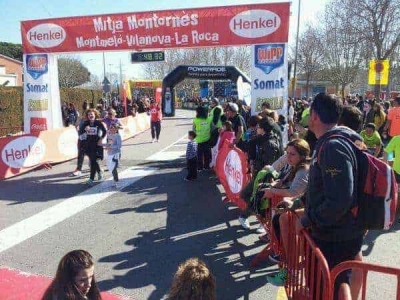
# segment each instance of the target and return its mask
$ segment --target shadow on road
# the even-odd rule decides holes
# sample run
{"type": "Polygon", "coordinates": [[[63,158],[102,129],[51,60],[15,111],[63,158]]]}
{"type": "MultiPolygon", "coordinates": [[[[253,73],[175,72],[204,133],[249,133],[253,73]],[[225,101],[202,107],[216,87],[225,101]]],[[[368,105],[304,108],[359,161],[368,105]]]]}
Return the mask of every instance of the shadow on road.
{"type": "Polygon", "coordinates": [[[209,178],[211,174],[201,173],[197,182],[183,182],[185,171],[178,172],[166,169],[162,172],[151,175],[132,186],[123,190],[131,196],[144,193],[148,196],[166,194],[167,200],[157,200],[133,207],[120,208],[110,211],[109,214],[123,214],[133,212],[141,214],[147,214],[150,221],[154,213],[167,212],[167,225],[156,228],[152,227],[147,231],[140,232],[136,237],[126,240],[125,244],[131,247],[129,251],[118,253],[103,257],[99,261],[103,263],[112,263],[115,270],[127,270],[123,276],[117,275],[112,279],[99,282],[99,287],[105,291],[120,287],[130,290],[139,290],[150,286],[155,288],[146,299],[153,300],[160,300],[167,292],[172,282],[173,276],[179,264],[190,257],[198,257],[206,262],[216,277],[218,299],[250,299],[250,294],[266,285],[266,269],[250,270],[249,264],[255,249],[259,246],[250,241],[248,237],[251,232],[242,230],[240,226],[231,226],[231,222],[237,218],[238,210],[232,207],[228,208],[221,200],[220,193],[215,184],[215,180],[209,178]]]}
{"type": "Polygon", "coordinates": [[[377,240],[381,235],[389,233],[392,233],[400,230],[400,224],[396,221],[392,228],[390,230],[384,231],[379,231],[373,230],[375,231],[369,231],[367,235],[364,240],[364,249],[361,254],[365,257],[370,255],[377,240]]]}

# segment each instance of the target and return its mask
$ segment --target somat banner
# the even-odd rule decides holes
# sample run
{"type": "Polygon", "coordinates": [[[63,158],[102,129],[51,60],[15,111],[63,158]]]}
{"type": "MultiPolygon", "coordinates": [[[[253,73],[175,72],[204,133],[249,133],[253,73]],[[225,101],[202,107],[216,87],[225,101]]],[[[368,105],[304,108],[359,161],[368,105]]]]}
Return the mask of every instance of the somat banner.
{"type": "Polygon", "coordinates": [[[240,198],[240,193],[243,188],[248,184],[249,180],[247,157],[241,150],[236,147],[231,147],[229,142],[225,141],[222,148],[219,150],[216,162],[215,170],[218,177],[225,190],[228,200],[243,210],[246,208],[246,204],[244,200],[240,198]]]}
{"type": "Polygon", "coordinates": [[[270,4],[259,4],[175,10],[88,16],[26,21],[21,22],[23,47],[24,53],[56,53],[63,52],[150,49],[176,48],[257,44],[267,41],[271,43],[287,43],[288,35],[290,3],[272,3],[270,4]]]}

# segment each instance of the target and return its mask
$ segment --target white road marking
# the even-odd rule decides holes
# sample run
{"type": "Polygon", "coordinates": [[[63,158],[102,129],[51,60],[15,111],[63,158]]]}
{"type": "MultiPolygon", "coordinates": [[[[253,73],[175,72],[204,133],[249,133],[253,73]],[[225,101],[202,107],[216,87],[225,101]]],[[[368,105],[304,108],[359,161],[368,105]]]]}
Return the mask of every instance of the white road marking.
{"type": "MultiPolygon", "coordinates": [[[[81,193],[58,204],[48,208],[30,217],[12,225],[0,231],[0,253],[28,239],[53,226],[89,207],[104,200],[119,191],[112,187],[113,180],[110,178],[91,188],[81,193]]],[[[119,175],[120,180],[118,189],[123,188],[155,172],[157,168],[140,168],[135,167],[122,171],[119,175]]]]}
{"type": "Polygon", "coordinates": [[[186,151],[184,150],[182,151],[167,151],[160,153],[149,156],[151,157],[146,158],[147,161],[167,161],[174,160],[180,158],[184,158],[186,154],[186,151]]]}
{"type": "MultiPolygon", "coordinates": [[[[26,240],[67,219],[80,212],[106,199],[116,193],[120,189],[124,188],[153,173],[157,171],[157,168],[149,168],[131,167],[119,173],[120,180],[118,190],[112,187],[113,180],[110,178],[79,194],[71,198],[65,200],[34,215],[28,218],[14,224],[0,231],[0,253],[1,253],[26,240]]],[[[167,150],[187,137],[186,135],[170,145],[150,157],[165,158],[169,157],[167,160],[175,159],[185,154],[185,151],[172,151],[172,154],[165,154],[167,150]]]]}

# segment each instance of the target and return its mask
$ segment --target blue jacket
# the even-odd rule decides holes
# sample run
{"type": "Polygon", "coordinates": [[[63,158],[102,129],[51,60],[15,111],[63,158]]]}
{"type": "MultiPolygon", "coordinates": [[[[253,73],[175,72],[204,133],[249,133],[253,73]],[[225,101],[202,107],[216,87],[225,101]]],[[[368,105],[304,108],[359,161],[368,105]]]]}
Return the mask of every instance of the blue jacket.
{"type": "Polygon", "coordinates": [[[342,241],[351,240],[359,237],[364,234],[364,230],[357,226],[355,218],[350,210],[357,204],[357,160],[353,148],[355,146],[345,139],[335,138],[326,139],[330,136],[337,134],[345,136],[354,141],[363,139],[357,133],[345,127],[334,127],[318,139],[312,158],[309,174],[309,183],[307,193],[305,214],[301,221],[303,226],[307,227],[311,227],[311,233],[313,237],[321,240],[332,241],[342,241]]]}

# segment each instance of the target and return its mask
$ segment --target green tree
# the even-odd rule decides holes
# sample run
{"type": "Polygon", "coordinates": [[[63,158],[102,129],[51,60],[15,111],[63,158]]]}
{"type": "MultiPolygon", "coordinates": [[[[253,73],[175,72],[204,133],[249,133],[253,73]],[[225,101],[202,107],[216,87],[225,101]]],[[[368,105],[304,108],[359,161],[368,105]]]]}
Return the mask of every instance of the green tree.
{"type": "Polygon", "coordinates": [[[22,45],[20,44],[16,44],[5,42],[0,42],[0,54],[10,57],[17,60],[22,61],[23,59],[22,45]]]}
{"type": "Polygon", "coordinates": [[[67,56],[58,58],[59,85],[61,88],[68,87],[70,88],[78,86],[90,81],[90,73],[88,69],[84,66],[78,58],[67,56]]]}

